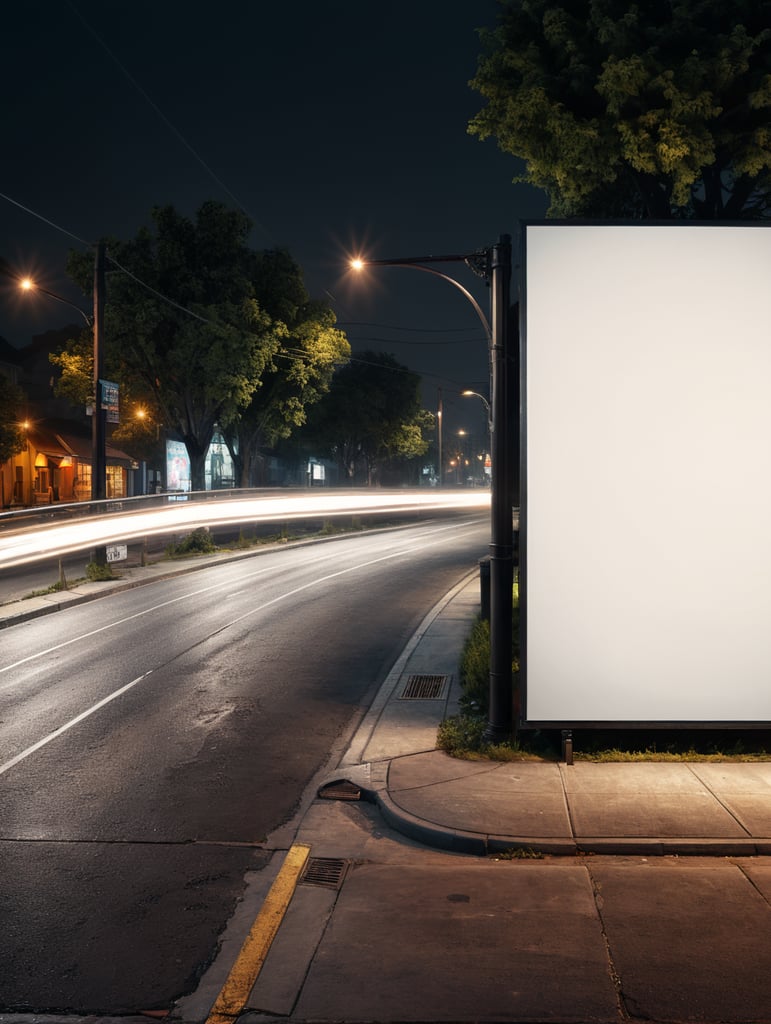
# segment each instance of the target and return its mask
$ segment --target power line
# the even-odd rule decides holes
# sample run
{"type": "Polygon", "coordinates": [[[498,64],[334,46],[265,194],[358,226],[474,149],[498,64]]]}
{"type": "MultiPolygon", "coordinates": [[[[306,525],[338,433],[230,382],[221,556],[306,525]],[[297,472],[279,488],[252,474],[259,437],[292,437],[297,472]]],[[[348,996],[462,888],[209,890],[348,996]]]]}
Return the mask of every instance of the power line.
{"type": "Polygon", "coordinates": [[[140,94],[174,135],[185,147],[207,173],[264,235],[275,247],[275,242],[271,232],[249,212],[231,190],[217,175],[153,100],[132,75],[93,27],[83,16],[71,1],[67,0],[68,5],[85,29],[92,35],[131,84],[140,94]]]}
{"type": "Polygon", "coordinates": [[[62,233],[69,236],[83,245],[92,248],[94,243],[85,240],[33,210],[25,206],[11,197],[5,194],[0,192],[0,197],[25,212],[33,216],[62,233]]]}
{"type": "Polygon", "coordinates": [[[122,265],[112,256],[108,252],[107,256],[108,260],[122,272],[124,273],[136,283],[169,305],[204,323],[214,327],[222,328],[226,326],[210,319],[203,317],[172,299],[159,292],[150,285],[143,281],[122,265]]]}
{"type": "Polygon", "coordinates": [[[444,339],[424,341],[401,339],[382,338],[374,336],[363,336],[355,339],[360,342],[372,342],[387,345],[394,345],[415,347],[422,346],[455,345],[465,345],[486,343],[486,339],[482,337],[457,339],[444,339]]]}
{"type": "Polygon", "coordinates": [[[352,327],[356,326],[369,327],[406,332],[426,334],[435,333],[455,333],[468,331],[468,327],[454,328],[419,328],[359,321],[339,321],[339,326],[345,326],[352,327]]]}

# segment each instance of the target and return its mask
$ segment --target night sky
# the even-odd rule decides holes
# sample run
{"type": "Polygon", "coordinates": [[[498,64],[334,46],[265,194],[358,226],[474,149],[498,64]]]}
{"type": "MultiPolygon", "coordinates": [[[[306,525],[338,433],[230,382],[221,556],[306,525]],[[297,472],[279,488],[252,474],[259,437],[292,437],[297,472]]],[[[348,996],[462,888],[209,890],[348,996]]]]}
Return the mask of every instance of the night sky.
{"type": "MultiPolygon", "coordinates": [[[[362,282],[346,271],[346,260],[356,252],[379,258],[470,252],[516,232],[520,219],[545,215],[544,196],[511,180],[522,168],[491,141],[481,143],[466,133],[467,123],[483,102],[468,86],[479,56],[478,27],[495,25],[496,0],[327,0],[274,3],[246,0],[192,3],[175,0],[44,0],[10,5],[3,11],[2,159],[0,185],[0,256],[54,291],[89,307],[64,274],[67,251],[103,236],[133,237],[156,205],[171,204],[189,216],[208,198],[241,207],[255,224],[250,241],[255,248],[285,246],[302,267],[310,294],[330,301],[355,350],[383,349],[423,376],[425,405],[433,410],[441,386],[448,430],[485,431],[482,403],[456,394],[467,387],[486,393],[488,360],[484,335],[471,305],[448,283],[410,270],[383,269],[362,282]]],[[[51,300],[13,295],[0,279],[0,334],[14,345],[25,345],[33,335],[74,321],[65,308],[51,300]]],[[[440,268],[457,277],[489,309],[486,286],[461,264],[440,268]]]]}

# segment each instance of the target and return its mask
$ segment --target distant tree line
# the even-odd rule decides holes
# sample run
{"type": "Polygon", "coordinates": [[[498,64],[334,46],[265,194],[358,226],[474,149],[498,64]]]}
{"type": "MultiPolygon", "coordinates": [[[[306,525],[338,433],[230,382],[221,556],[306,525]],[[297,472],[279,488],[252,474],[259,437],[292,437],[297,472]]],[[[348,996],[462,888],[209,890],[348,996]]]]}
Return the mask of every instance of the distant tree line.
{"type": "MultiPolygon", "coordinates": [[[[428,447],[420,432],[430,424],[420,413],[416,378],[379,355],[373,355],[356,387],[370,389],[363,399],[370,417],[366,428],[360,424],[360,410],[349,401],[349,375],[356,375],[348,341],[327,304],[310,299],[299,267],[286,250],[255,251],[246,244],[251,225],[247,217],[216,202],[206,202],[191,220],[170,206],[153,209],[152,224],[131,240],[107,239],[108,281],[105,314],[105,376],[120,384],[122,420],[112,437],[134,457],[150,457],[161,434],[184,441],[190,458],[192,489],[204,488],[206,455],[217,428],[221,431],[236,469],[236,485],[252,486],[261,454],[301,430],[305,444],[313,440],[322,452],[339,461],[346,480],[372,482],[378,460],[415,457],[428,447]]],[[[93,349],[91,331],[84,331],[51,359],[61,370],[56,393],[81,406],[92,400],[93,349]]],[[[68,264],[69,273],[87,294],[93,279],[93,255],[72,251],[68,264]]]]}

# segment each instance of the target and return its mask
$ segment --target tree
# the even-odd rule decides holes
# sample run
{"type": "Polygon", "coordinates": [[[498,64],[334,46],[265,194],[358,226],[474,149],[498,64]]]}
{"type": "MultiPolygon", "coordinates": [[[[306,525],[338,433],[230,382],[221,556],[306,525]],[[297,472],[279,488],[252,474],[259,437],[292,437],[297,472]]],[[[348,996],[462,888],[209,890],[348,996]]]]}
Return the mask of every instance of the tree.
{"type": "Polygon", "coordinates": [[[4,488],[5,484],[2,474],[4,464],[24,449],[24,437],[19,423],[21,406],[23,399],[21,389],[13,383],[4,373],[0,372],[0,507],[4,507],[5,495],[4,488]]]}
{"type": "Polygon", "coordinates": [[[257,302],[276,320],[284,324],[287,330],[249,403],[232,419],[226,432],[226,440],[241,486],[253,486],[256,482],[255,465],[262,447],[275,445],[278,440],[288,438],[294,430],[306,422],[307,409],[328,391],[335,368],[350,359],[350,346],[344,333],[336,328],[334,313],[324,304],[311,301],[304,286],[300,269],[285,250],[272,250],[256,255],[254,277],[257,302]]]}
{"type": "MultiPolygon", "coordinates": [[[[190,457],[193,489],[205,487],[205,457],[217,423],[226,428],[249,403],[288,333],[285,324],[270,317],[255,298],[256,255],[246,244],[250,226],[247,217],[216,202],[206,202],[191,221],[170,206],[153,209],[154,230],[142,229],[134,240],[108,242],[109,280],[105,317],[106,336],[105,371],[120,382],[122,389],[146,397],[159,412],[164,426],[185,441],[190,457]]],[[[86,292],[94,264],[89,256],[72,253],[68,270],[86,292]]]]}
{"type": "Polygon", "coordinates": [[[432,427],[431,416],[420,408],[420,378],[396,361],[393,356],[375,352],[365,352],[335,372],[329,392],[312,411],[304,436],[310,438],[338,462],[347,481],[352,484],[363,478],[368,485],[394,461],[413,459],[425,453],[429,445],[422,433],[432,427]]]}
{"type": "Polygon", "coordinates": [[[561,0],[502,0],[498,28],[480,32],[485,51],[471,84],[488,103],[470,123],[469,132],[483,139],[493,136],[501,149],[526,162],[523,180],[546,191],[551,199],[550,215],[723,219],[766,218],[771,212],[771,0],[637,0],[561,0]]]}

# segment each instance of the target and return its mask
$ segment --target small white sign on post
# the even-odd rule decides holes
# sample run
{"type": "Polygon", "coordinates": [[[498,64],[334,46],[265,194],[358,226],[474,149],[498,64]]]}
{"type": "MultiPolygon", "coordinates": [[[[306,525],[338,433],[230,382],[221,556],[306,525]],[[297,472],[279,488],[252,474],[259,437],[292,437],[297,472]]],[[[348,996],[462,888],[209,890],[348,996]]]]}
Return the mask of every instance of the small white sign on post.
{"type": "Polygon", "coordinates": [[[127,559],[127,545],[124,544],[108,545],[106,549],[107,561],[109,563],[125,560],[127,559]]]}

